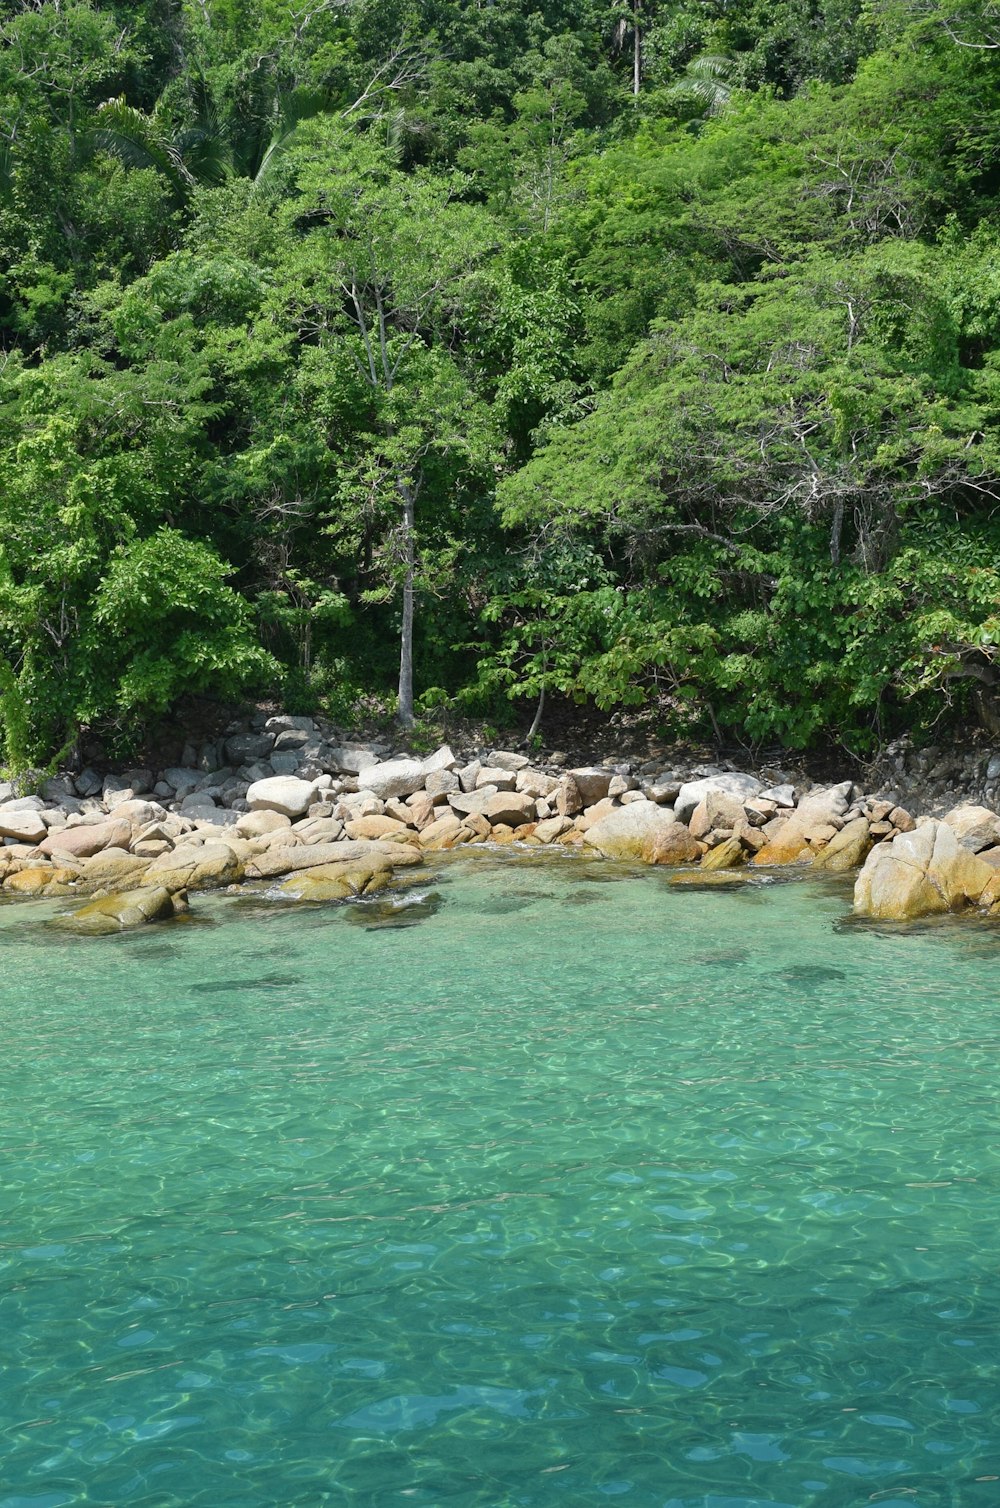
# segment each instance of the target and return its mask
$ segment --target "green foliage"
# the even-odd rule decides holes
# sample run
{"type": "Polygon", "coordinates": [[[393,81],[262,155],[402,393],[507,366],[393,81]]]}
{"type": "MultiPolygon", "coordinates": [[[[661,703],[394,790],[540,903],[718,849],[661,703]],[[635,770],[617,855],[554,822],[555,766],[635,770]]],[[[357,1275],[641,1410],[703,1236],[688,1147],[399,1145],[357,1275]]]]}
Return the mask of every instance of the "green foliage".
{"type": "Polygon", "coordinates": [[[1000,93],[990,8],[973,3],[717,0],[642,5],[497,0],[484,10],[448,0],[361,0],[357,5],[68,0],[6,6],[0,28],[0,740],[9,764],[38,763],[86,723],[124,730],[194,690],[224,695],[269,684],[302,709],[391,705],[402,643],[411,639],[417,713],[464,703],[499,714],[551,691],[611,708],[668,699],[679,727],[693,720],[761,741],[842,739],[858,747],[989,698],[997,678],[1000,355],[1000,93]]]}

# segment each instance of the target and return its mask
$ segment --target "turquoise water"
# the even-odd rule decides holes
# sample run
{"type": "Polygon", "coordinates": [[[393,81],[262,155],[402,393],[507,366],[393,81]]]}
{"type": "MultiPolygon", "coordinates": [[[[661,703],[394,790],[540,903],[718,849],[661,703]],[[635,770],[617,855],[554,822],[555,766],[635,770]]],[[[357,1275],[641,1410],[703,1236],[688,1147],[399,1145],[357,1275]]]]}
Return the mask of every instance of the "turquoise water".
{"type": "Polygon", "coordinates": [[[1000,1500],[1000,1111],[1000,933],[972,923],[883,932],[848,923],[845,891],[801,882],[711,893],[670,891],[661,873],[634,875],[570,858],[543,863],[479,854],[423,873],[404,927],[387,926],[384,908],[301,909],[231,898],[200,902],[206,920],[104,941],[65,939],[40,924],[45,907],[0,907],[0,1508],[337,1505],[533,1508],[620,1503],[627,1508],[995,1507],[1000,1500]]]}

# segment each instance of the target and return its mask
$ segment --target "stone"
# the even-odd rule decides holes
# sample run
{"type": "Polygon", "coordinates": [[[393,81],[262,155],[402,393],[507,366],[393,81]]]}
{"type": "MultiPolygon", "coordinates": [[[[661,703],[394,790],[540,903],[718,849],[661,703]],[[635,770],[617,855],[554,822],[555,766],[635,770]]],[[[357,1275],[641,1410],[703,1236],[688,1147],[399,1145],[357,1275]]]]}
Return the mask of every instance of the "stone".
{"type": "Polygon", "coordinates": [[[150,862],[142,856],[133,855],[121,848],[106,848],[83,862],[79,877],[79,884],[86,893],[97,891],[116,891],[133,888],[141,884],[150,862]]]}
{"type": "Polygon", "coordinates": [[[278,714],[268,718],[264,725],[264,731],[275,735],[288,731],[299,731],[313,734],[318,731],[315,721],[310,717],[285,714],[278,714]]]}
{"type": "Polygon", "coordinates": [[[50,863],[25,866],[7,876],[3,883],[4,893],[18,894],[27,897],[38,897],[52,892],[55,886],[58,894],[68,893],[69,886],[65,879],[60,883],[57,879],[57,875],[71,877],[68,871],[58,870],[50,863]]]}
{"type": "Polygon", "coordinates": [[[963,847],[974,853],[1000,842],[1000,817],[988,808],[964,802],[947,813],[943,819],[955,833],[963,847]]]}
{"type": "Polygon", "coordinates": [[[685,826],[677,822],[658,805],[647,801],[618,808],[593,825],[584,835],[584,842],[608,858],[621,859],[658,864],[680,864],[698,858],[698,845],[685,826]]]}
{"type": "Polygon", "coordinates": [[[292,776],[278,776],[252,783],[247,792],[247,801],[251,811],[273,811],[291,818],[300,816],[306,811],[313,798],[315,788],[312,783],[292,776]]]}
{"type": "Polygon", "coordinates": [[[723,790],[713,789],[707,792],[704,801],[711,830],[724,828],[735,829],[736,825],[745,820],[746,815],[743,804],[737,797],[723,790]]]}
{"type": "Polygon", "coordinates": [[[608,815],[618,809],[619,803],[610,797],[605,797],[590,806],[581,814],[577,816],[576,824],[579,829],[584,832],[608,815]]]}
{"type": "Polygon", "coordinates": [[[425,792],[417,792],[406,798],[403,810],[409,814],[403,819],[420,830],[430,824],[436,818],[436,808],[430,795],[425,792]]]}
{"type": "Polygon", "coordinates": [[[248,812],[240,816],[235,824],[234,831],[238,836],[249,838],[257,838],[283,830],[290,830],[291,820],[287,814],[269,809],[262,809],[248,812]]]}
{"type": "Polygon", "coordinates": [[[449,810],[420,831],[418,838],[421,848],[431,851],[437,851],[452,847],[463,825],[461,821],[452,811],[449,810]]]}
{"type": "Polygon", "coordinates": [[[445,802],[449,794],[460,790],[460,783],[458,775],[451,769],[433,771],[427,775],[424,788],[427,795],[434,802],[439,805],[445,802]]]}
{"type": "Polygon", "coordinates": [[[169,767],[163,771],[163,782],[171,787],[177,799],[181,800],[198,786],[201,776],[201,772],[189,767],[169,767]]]}
{"type": "Polygon", "coordinates": [[[473,812],[480,812],[484,810],[491,797],[498,794],[497,789],[491,786],[487,786],[480,789],[467,792],[461,792],[449,793],[448,802],[451,808],[461,816],[465,816],[473,812]]]}
{"type": "Polygon", "coordinates": [[[216,888],[237,882],[243,878],[244,866],[240,858],[227,844],[210,841],[202,844],[182,843],[169,852],[152,861],[146,873],[144,885],[161,885],[172,891],[180,890],[216,888]]]}
{"type": "Polygon", "coordinates": [[[403,838],[407,840],[412,839],[412,832],[405,823],[388,816],[372,816],[360,818],[347,823],[345,829],[348,838],[352,840],[365,839],[403,838]]]}
{"type": "Polygon", "coordinates": [[[547,798],[559,787],[559,780],[540,771],[528,768],[522,768],[517,771],[515,779],[515,789],[538,798],[547,798]]]}
{"type": "Polygon", "coordinates": [[[296,752],[302,750],[312,739],[311,732],[303,729],[287,729],[278,733],[275,739],[271,758],[274,752],[296,752]]]}
{"type": "Polygon", "coordinates": [[[93,768],[88,767],[75,777],[74,784],[76,788],[77,795],[84,798],[97,796],[103,788],[103,779],[93,768]]]}
{"type": "Polygon", "coordinates": [[[746,874],[732,869],[712,871],[699,868],[693,872],[672,875],[667,882],[672,886],[685,887],[697,889],[736,886],[747,883],[746,874]]]}
{"type": "Polygon", "coordinates": [[[703,855],[700,861],[700,868],[704,871],[711,871],[731,869],[744,863],[745,853],[743,846],[738,838],[733,837],[720,844],[703,855]]]}
{"type": "Polygon", "coordinates": [[[347,745],[330,748],[326,752],[326,762],[334,769],[349,774],[357,775],[379,763],[378,757],[367,747],[360,745],[347,745]]]}
{"type": "Polygon", "coordinates": [[[857,914],[891,920],[907,920],[926,915],[957,910],[979,900],[996,871],[961,845],[953,829],[944,821],[929,819],[916,828],[872,849],[856,881],[853,906],[857,914]]]}
{"type": "Polygon", "coordinates": [[[39,851],[50,855],[61,854],[87,858],[111,847],[124,850],[130,845],[133,831],[132,824],[127,820],[116,818],[102,823],[88,823],[62,829],[48,834],[39,845],[39,851]]]}
{"type": "Polygon", "coordinates": [[[516,775],[520,772],[526,770],[530,764],[530,760],[527,756],[513,751],[498,750],[492,752],[489,756],[489,761],[492,766],[508,771],[516,775]]]}
{"type": "Polygon", "coordinates": [[[245,879],[268,879],[329,863],[338,863],[379,854],[390,857],[394,867],[419,862],[419,849],[407,843],[342,839],[334,843],[300,844],[270,847],[245,861],[245,879]]]}
{"type": "Polygon", "coordinates": [[[536,815],[535,808],[535,799],[528,794],[511,791],[500,791],[492,796],[480,813],[491,826],[497,824],[508,824],[515,828],[526,821],[534,821],[536,815]]]}
{"type": "Polygon", "coordinates": [[[65,930],[92,936],[116,934],[143,925],[170,919],[186,910],[186,898],[163,887],[151,887],[122,894],[112,894],[93,901],[73,912],[56,919],[56,924],[65,930]]]}
{"type": "Polygon", "coordinates": [[[273,776],[282,777],[294,777],[300,766],[300,760],[297,753],[290,751],[277,751],[271,755],[269,763],[270,768],[273,772],[273,776]]]}
{"type": "Polygon", "coordinates": [[[426,775],[422,761],[404,758],[373,765],[364,770],[365,787],[377,798],[384,801],[392,797],[404,797],[424,787],[426,775]]]}
{"type": "Polygon", "coordinates": [[[734,772],[709,776],[682,784],[674,804],[674,812],[677,822],[687,822],[699,803],[708,796],[709,791],[722,792],[737,798],[741,804],[747,799],[759,793],[762,788],[761,782],[754,777],[740,773],[734,772]]]}
{"type": "Polygon", "coordinates": [[[344,832],[344,824],[338,819],[331,817],[320,817],[295,824],[295,830],[301,842],[308,844],[336,842],[344,832]]]}
{"type": "Polygon", "coordinates": [[[476,790],[491,785],[495,790],[504,791],[513,791],[516,787],[516,774],[497,767],[485,766],[480,769],[476,779],[476,790]]]}
{"type": "Polygon", "coordinates": [[[542,844],[551,844],[574,826],[570,818],[559,816],[554,816],[537,823],[535,827],[535,836],[542,844]]]}
{"type": "Polygon", "coordinates": [[[324,865],[290,876],[277,887],[279,893],[292,899],[313,902],[339,901],[376,893],[388,887],[393,877],[392,865],[384,856],[376,855],[369,858],[324,865]]]}
{"type": "Polygon", "coordinates": [[[614,772],[600,767],[591,766],[572,769],[569,774],[577,786],[584,808],[591,807],[608,796],[610,783],[614,772]]]}
{"type": "Polygon", "coordinates": [[[776,808],[791,809],[796,806],[796,790],[791,784],[780,784],[759,790],[755,795],[755,799],[771,802],[776,808]]]}
{"type": "Polygon", "coordinates": [[[241,733],[226,739],[224,746],[225,757],[236,767],[258,760],[264,760],[268,758],[275,744],[275,736],[269,733],[241,733]]]}
{"type": "Polygon", "coordinates": [[[438,773],[444,771],[453,772],[457,766],[458,762],[451,749],[448,745],[441,745],[432,755],[428,756],[421,761],[425,776],[438,773]]]}
{"type": "Polygon", "coordinates": [[[703,799],[691,814],[687,824],[692,836],[697,839],[705,838],[711,832],[713,825],[708,812],[707,800],[703,799]]]}
{"type": "Polygon", "coordinates": [[[561,778],[553,794],[556,813],[562,816],[574,816],[582,811],[584,807],[583,796],[575,779],[570,773],[561,778]]]}
{"type": "Polygon", "coordinates": [[[8,838],[21,843],[36,844],[45,839],[48,828],[38,810],[11,810],[12,803],[8,803],[5,808],[0,809],[0,837],[8,838]]]}
{"type": "Polygon", "coordinates": [[[474,760],[457,771],[460,789],[464,794],[476,790],[476,782],[482,766],[480,760],[474,760]]]}
{"type": "Polygon", "coordinates": [[[890,811],[888,819],[898,831],[903,832],[912,831],[915,827],[915,821],[911,813],[901,806],[896,806],[890,811]]]}
{"type": "Polygon", "coordinates": [[[835,873],[843,873],[861,866],[871,848],[870,824],[867,818],[862,816],[846,823],[844,827],[835,833],[827,845],[815,854],[811,864],[814,869],[835,873]]]}

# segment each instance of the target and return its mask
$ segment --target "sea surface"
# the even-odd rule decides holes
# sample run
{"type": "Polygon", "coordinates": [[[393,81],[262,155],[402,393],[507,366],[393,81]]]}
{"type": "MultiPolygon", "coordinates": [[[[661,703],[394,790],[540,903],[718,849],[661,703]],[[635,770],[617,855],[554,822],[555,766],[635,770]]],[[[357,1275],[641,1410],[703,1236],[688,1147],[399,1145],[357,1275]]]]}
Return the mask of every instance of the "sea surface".
{"type": "Polygon", "coordinates": [[[198,919],[107,940],[69,939],[48,925],[52,904],[0,906],[0,1508],[273,1508],[277,1505],[472,1508],[998,1508],[1000,1496],[1000,929],[961,920],[898,929],[853,923],[843,884],[754,883],[740,890],[671,890],[662,871],[634,872],[575,857],[476,854],[437,861],[394,901],[310,909],[257,898],[197,898],[198,919]]]}

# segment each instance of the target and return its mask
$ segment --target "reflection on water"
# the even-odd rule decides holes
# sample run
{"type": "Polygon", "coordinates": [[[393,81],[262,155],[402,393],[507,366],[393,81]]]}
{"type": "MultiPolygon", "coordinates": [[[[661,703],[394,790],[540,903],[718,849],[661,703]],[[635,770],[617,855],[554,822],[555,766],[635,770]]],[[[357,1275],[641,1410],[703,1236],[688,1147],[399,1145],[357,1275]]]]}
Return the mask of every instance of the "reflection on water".
{"type": "Polygon", "coordinates": [[[453,1508],[590,1508],[614,1498],[634,1508],[996,1507],[998,1491],[1000,1280],[995,1252],[1000,1153],[996,1082],[1000,1032],[993,981],[1000,932],[951,919],[908,928],[846,924],[845,887],[801,881],[692,894],[655,875],[559,855],[438,857],[401,890],[340,907],[294,907],[263,895],[199,899],[211,924],[81,944],[42,926],[52,904],[0,908],[2,1370],[0,1377],[0,1508],[95,1504],[171,1508],[419,1504],[453,1508]]]}

